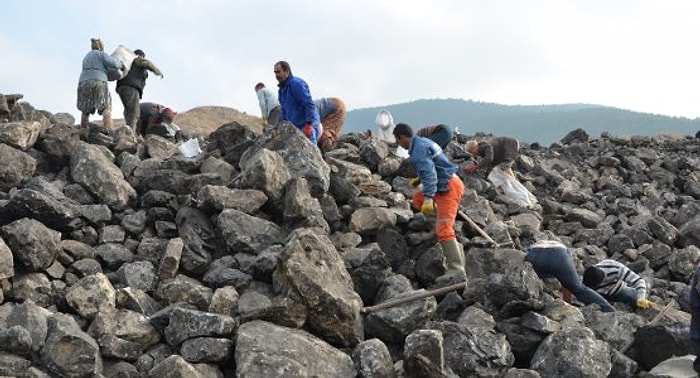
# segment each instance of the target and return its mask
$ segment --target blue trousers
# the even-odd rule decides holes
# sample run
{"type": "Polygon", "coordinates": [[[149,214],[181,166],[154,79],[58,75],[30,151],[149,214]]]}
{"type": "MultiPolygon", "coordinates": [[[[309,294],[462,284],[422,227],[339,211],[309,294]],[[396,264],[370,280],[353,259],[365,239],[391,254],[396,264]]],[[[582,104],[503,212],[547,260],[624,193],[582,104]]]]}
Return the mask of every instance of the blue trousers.
{"type": "Polygon", "coordinates": [[[598,293],[584,285],[574,266],[571,254],[566,247],[554,247],[542,248],[532,247],[527,249],[527,254],[524,260],[531,264],[540,278],[555,278],[580,301],[587,305],[593,303],[599,305],[604,312],[612,312],[615,310],[606,299],[598,293]]]}
{"type": "Polygon", "coordinates": [[[439,125],[436,129],[428,138],[435,142],[437,144],[444,150],[453,138],[453,133],[452,128],[446,125],[439,125]]]}

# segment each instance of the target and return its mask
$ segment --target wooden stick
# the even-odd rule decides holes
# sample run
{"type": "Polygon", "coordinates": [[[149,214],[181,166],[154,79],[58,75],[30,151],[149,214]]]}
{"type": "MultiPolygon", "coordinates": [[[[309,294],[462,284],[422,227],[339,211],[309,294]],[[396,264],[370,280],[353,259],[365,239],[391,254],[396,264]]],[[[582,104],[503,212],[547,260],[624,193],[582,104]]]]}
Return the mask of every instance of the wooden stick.
{"type": "Polygon", "coordinates": [[[499,244],[493,239],[482,229],[465,213],[461,210],[458,210],[458,215],[464,220],[484,238],[495,247],[499,247],[503,246],[512,245],[513,243],[511,242],[499,244]]]}
{"type": "Polygon", "coordinates": [[[416,293],[408,296],[387,301],[373,306],[365,307],[360,311],[365,314],[366,314],[389,308],[420,299],[445,293],[466,287],[467,281],[440,288],[416,293]]]}
{"type": "MultiPolygon", "coordinates": [[[[670,309],[675,303],[675,300],[671,299],[667,305],[647,324],[655,324],[661,320],[665,315],[666,311],[670,309]]],[[[620,352],[624,354],[633,344],[635,340],[634,339],[630,341],[625,345],[624,345],[620,352]]]]}

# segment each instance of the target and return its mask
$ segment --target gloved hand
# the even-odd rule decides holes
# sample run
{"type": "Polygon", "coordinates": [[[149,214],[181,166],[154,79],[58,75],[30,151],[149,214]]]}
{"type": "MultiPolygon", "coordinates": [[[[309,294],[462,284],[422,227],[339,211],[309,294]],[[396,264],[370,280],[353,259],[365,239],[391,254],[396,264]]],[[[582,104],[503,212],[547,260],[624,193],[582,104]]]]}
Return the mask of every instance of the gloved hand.
{"type": "Polygon", "coordinates": [[[464,169],[465,172],[471,174],[472,174],[478,171],[478,165],[474,164],[472,164],[464,169]]]}
{"type": "Polygon", "coordinates": [[[415,177],[408,180],[408,186],[413,189],[417,188],[421,183],[421,179],[419,177],[415,177]]]}
{"type": "Polygon", "coordinates": [[[435,211],[435,207],[434,202],[432,198],[426,197],[421,208],[421,212],[424,214],[430,213],[435,211]]]}
{"type": "Polygon", "coordinates": [[[655,303],[645,298],[641,298],[636,301],[636,306],[639,308],[643,309],[647,309],[652,307],[655,306],[655,303]]]}
{"type": "Polygon", "coordinates": [[[311,138],[313,134],[313,130],[312,125],[311,123],[306,123],[303,129],[303,133],[305,134],[307,138],[311,138]]]}

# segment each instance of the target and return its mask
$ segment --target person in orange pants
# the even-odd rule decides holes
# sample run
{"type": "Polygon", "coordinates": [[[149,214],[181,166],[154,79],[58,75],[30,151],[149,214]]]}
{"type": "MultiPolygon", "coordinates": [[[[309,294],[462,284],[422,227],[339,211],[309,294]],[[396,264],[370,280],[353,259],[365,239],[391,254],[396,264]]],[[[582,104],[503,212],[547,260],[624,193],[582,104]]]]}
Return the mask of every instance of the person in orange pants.
{"type": "Polygon", "coordinates": [[[408,150],[410,159],[418,173],[418,177],[410,180],[409,185],[415,189],[422,182],[422,189],[415,192],[413,199],[413,207],[425,214],[436,212],[436,234],[446,260],[447,270],[443,276],[438,277],[437,282],[442,283],[457,280],[464,280],[466,277],[464,265],[464,253],[461,245],[456,239],[454,225],[464,188],[462,181],[456,174],[458,167],[450,161],[439,146],[428,138],[414,136],[412,128],[408,124],[400,123],[395,126],[393,133],[398,145],[408,150]]]}

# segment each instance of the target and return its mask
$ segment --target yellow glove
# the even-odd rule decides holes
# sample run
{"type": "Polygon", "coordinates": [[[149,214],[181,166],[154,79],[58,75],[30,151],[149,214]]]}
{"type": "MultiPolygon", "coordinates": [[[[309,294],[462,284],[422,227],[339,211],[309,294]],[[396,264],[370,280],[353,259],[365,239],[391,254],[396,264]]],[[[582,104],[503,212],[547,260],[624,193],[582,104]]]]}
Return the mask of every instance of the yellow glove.
{"type": "Polygon", "coordinates": [[[421,179],[419,177],[415,177],[408,180],[408,186],[413,189],[417,188],[421,183],[421,179]]]}
{"type": "Polygon", "coordinates": [[[424,214],[430,213],[435,211],[435,207],[434,202],[432,198],[425,198],[425,199],[421,208],[421,212],[424,214]]]}
{"type": "Polygon", "coordinates": [[[655,304],[655,303],[645,298],[641,298],[636,301],[636,305],[638,308],[645,309],[651,308],[656,305],[655,304]]]}

